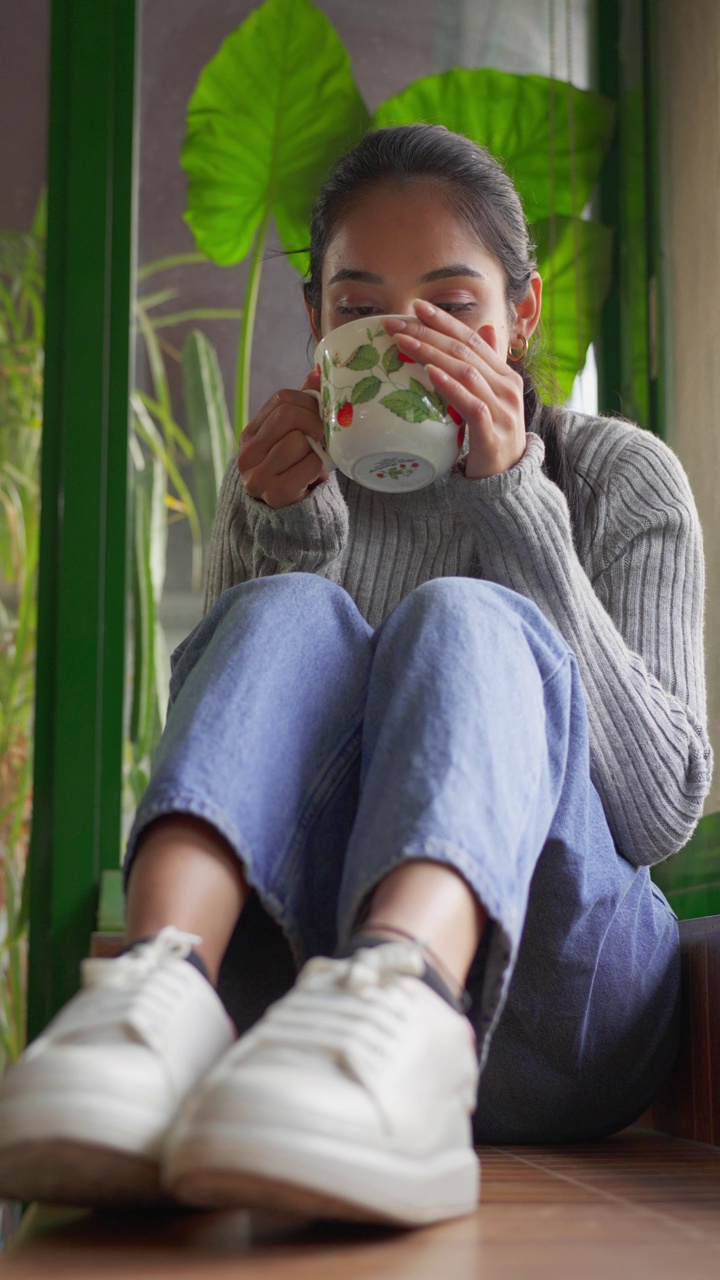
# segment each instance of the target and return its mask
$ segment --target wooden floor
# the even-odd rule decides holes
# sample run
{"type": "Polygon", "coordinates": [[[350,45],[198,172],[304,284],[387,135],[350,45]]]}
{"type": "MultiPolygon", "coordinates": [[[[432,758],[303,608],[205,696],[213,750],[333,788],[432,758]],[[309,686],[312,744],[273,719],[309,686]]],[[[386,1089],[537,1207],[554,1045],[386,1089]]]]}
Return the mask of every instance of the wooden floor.
{"type": "Polygon", "coordinates": [[[635,1129],[588,1148],[482,1148],[483,1194],[479,1211],[464,1220],[414,1232],[349,1228],[239,1212],[162,1215],[106,1215],[36,1208],[30,1210],[13,1247],[0,1266],[9,1277],[156,1280],[336,1280],[600,1280],[716,1280],[720,1275],[720,1149],[635,1129]]]}

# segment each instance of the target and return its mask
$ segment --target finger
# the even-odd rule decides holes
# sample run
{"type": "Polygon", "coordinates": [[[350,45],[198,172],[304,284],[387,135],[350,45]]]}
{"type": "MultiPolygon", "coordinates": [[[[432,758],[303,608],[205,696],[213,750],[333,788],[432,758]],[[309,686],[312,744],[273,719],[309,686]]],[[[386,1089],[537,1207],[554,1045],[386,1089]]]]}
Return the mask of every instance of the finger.
{"type": "Polygon", "coordinates": [[[302,407],[307,406],[307,400],[303,395],[302,389],[292,389],[286,388],[280,390],[268,399],[245,427],[240,438],[252,439],[262,427],[267,418],[283,405],[296,405],[302,407]]]}
{"type": "Polygon", "coordinates": [[[308,372],[301,386],[300,390],[304,392],[308,390],[320,390],[321,386],[321,378],[320,367],[318,366],[308,372]]]}
{"type": "Polygon", "coordinates": [[[504,379],[508,377],[509,367],[498,358],[496,353],[484,339],[469,341],[439,335],[430,339],[400,333],[395,338],[401,353],[419,364],[426,366],[431,363],[438,363],[450,373],[456,376],[459,369],[464,366],[476,368],[494,389],[496,393],[500,394],[504,379]]]}
{"type": "MultiPolygon", "coordinates": [[[[296,432],[308,434],[319,440],[323,439],[323,426],[315,399],[298,390],[292,393],[293,400],[284,399],[276,404],[253,434],[249,436],[244,432],[241,438],[238,466],[241,473],[260,464],[278,442],[291,433],[296,432]]],[[[284,397],[291,393],[278,393],[284,397]]]]}
{"type": "Polygon", "coordinates": [[[500,376],[481,362],[474,360],[471,354],[465,348],[465,357],[458,359],[437,350],[422,361],[426,372],[445,398],[466,417],[469,416],[452,397],[441,389],[440,380],[444,378],[452,388],[460,385],[470,398],[486,404],[494,415],[499,413],[503,398],[499,393],[500,389],[496,384],[500,376]]]}
{"type": "Polygon", "coordinates": [[[303,433],[296,429],[280,439],[255,465],[242,470],[243,482],[247,491],[251,496],[262,497],[278,477],[284,474],[299,462],[303,461],[312,455],[316,476],[323,467],[322,462],[312,449],[303,433]]]}
{"type": "Polygon", "coordinates": [[[495,326],[491,324],[480,326],[477,332],[482,339],[499,355],[499,340],[497,330],[495,326]]]}
{"type": "Polygon", "coordinates": [[[320,463],[320,470],[316,465],[319,461],[314,454],[301,461],[277,478],[271,489],[268,490],[266,501],[270,506],[277,508],[289,505],[302,499],[307,493],[310,486],[315,484],[319,480],[324,480],[328,478],[328,474],[320,463]]]}
{"type": "Polygon", "coordinates": [[[437,366],[429,365],[425,367],[433,384],[442,396],[470,426],[489,425],[493,422],[492,411],[486,399],[480,397],[477,390],[469,388],[461,381],[453,377],[437,366]]]}
{"type": "Polygon", "coordinates": [[[438,349],[443,350],[462,358],[461,348],[466,347],[480,359],[488,362],[491,367],[501,374],[505,368],[506,362],[498,350],[499,342],[495,325],[487,324],[475,330],[457,318],[438,308],[419,300],[413,303],[418,319],[405,322],[405,328],[397,328],[404,322],[395,320],[387,323],[386,328],[396,336],[400,347],[409,354],[414,354],[403,342],[404,334],[438,349]]]}
{"type": "Polygon", "coordinates": [[[250,496],[260,498],[270,506],[277,508],[287,506],[301,499],[306,493],[309,486],[329,477],[313,450],[308,450],[306,455],[287,465],[290,456],[287,452],[280,458],[275,459],[276,465],[282,465],[284,469],[274,474],[262,475],[263,469],[259,469],[245,482],[245,487],[250,496]]]}

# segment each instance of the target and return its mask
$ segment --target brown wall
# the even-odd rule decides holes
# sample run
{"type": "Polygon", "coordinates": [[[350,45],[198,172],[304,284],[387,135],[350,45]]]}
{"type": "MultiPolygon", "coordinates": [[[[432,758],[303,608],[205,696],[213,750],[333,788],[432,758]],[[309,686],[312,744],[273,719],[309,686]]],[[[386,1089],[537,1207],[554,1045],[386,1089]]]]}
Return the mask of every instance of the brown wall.
{"type": "Polygon", "coordinates": [[[47,102],[50,0],[0,0],[0,228],[22,231],[29,229],[40,191],[45,180],[47,125],[47,102]]]}
{"type": "MultiPolygon", "coordinates": [[[[669,443],[677,450],[689,475],[704,526],[707,567],[707,642],[710,724],[716,755],[720,757],[720,5],[717,0],[658,0],[660,154],[667,359],[669,443]]],[[[707,812],[720,809],[720,771],[718,767],[707,812]]]]}

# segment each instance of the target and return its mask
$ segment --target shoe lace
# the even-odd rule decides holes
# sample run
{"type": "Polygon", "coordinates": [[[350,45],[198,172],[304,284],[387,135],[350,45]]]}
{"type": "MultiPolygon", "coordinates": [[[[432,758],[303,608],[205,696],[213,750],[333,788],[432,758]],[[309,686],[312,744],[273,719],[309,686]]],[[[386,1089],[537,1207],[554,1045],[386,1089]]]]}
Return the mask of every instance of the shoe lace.
{"type": "Polygon", "coordinates": [[[366,1081],[368,1070],[390,1054],[410,1014],[411,990],[402,978],[423,976],[425,963],[421,948],[410,944],[389,943],[380,947],[364,949],[345,959],[314,958],[305,965],[292,991],[270,1009],[256,1029],[256,1041],[268,1046],[324,1052],[358,1078],[366,1081]]]}
{"type": "Polygon", "coordinates": [[[183,932],[172,926],[166,926],[150,939],[136,944],[127,952],[111,960],[96,958],[85,959],[81,964],[82,984],[84,988],[95,987],[134,987],[157,968],[177,959],[184,959],[202,940],[199,936],[183,932]]]}

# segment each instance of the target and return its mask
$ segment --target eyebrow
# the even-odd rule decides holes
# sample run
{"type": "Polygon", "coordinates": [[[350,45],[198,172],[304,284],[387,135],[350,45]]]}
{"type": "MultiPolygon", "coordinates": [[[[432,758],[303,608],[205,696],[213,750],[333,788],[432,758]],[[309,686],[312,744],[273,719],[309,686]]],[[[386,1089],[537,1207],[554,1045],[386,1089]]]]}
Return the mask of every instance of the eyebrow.
{"type": "MultiPolygon", "coordinates": [[[[420,279],[420,283],[429,283],[459,276],[470,277],[481,279],[485,278],[484,273],[477,271],[466,264],[456,263],[435,270],[425,274],[420,279]]],[[[372,284],[385,284],[384,278],[376,273],[351,269],[342,269],[333,275],[329,282],[329,285],[346,281],[353,281],[372,284]]]]}
{"type": "Polygon", "coordinates": [[[481,279],[485,279],[485,274],[470,267],[469,265],[461,263],[458,263],[437,269],[422,276],[421,283],[431,283],[436,281],[459,276],[471,277],[481,279]]]}

